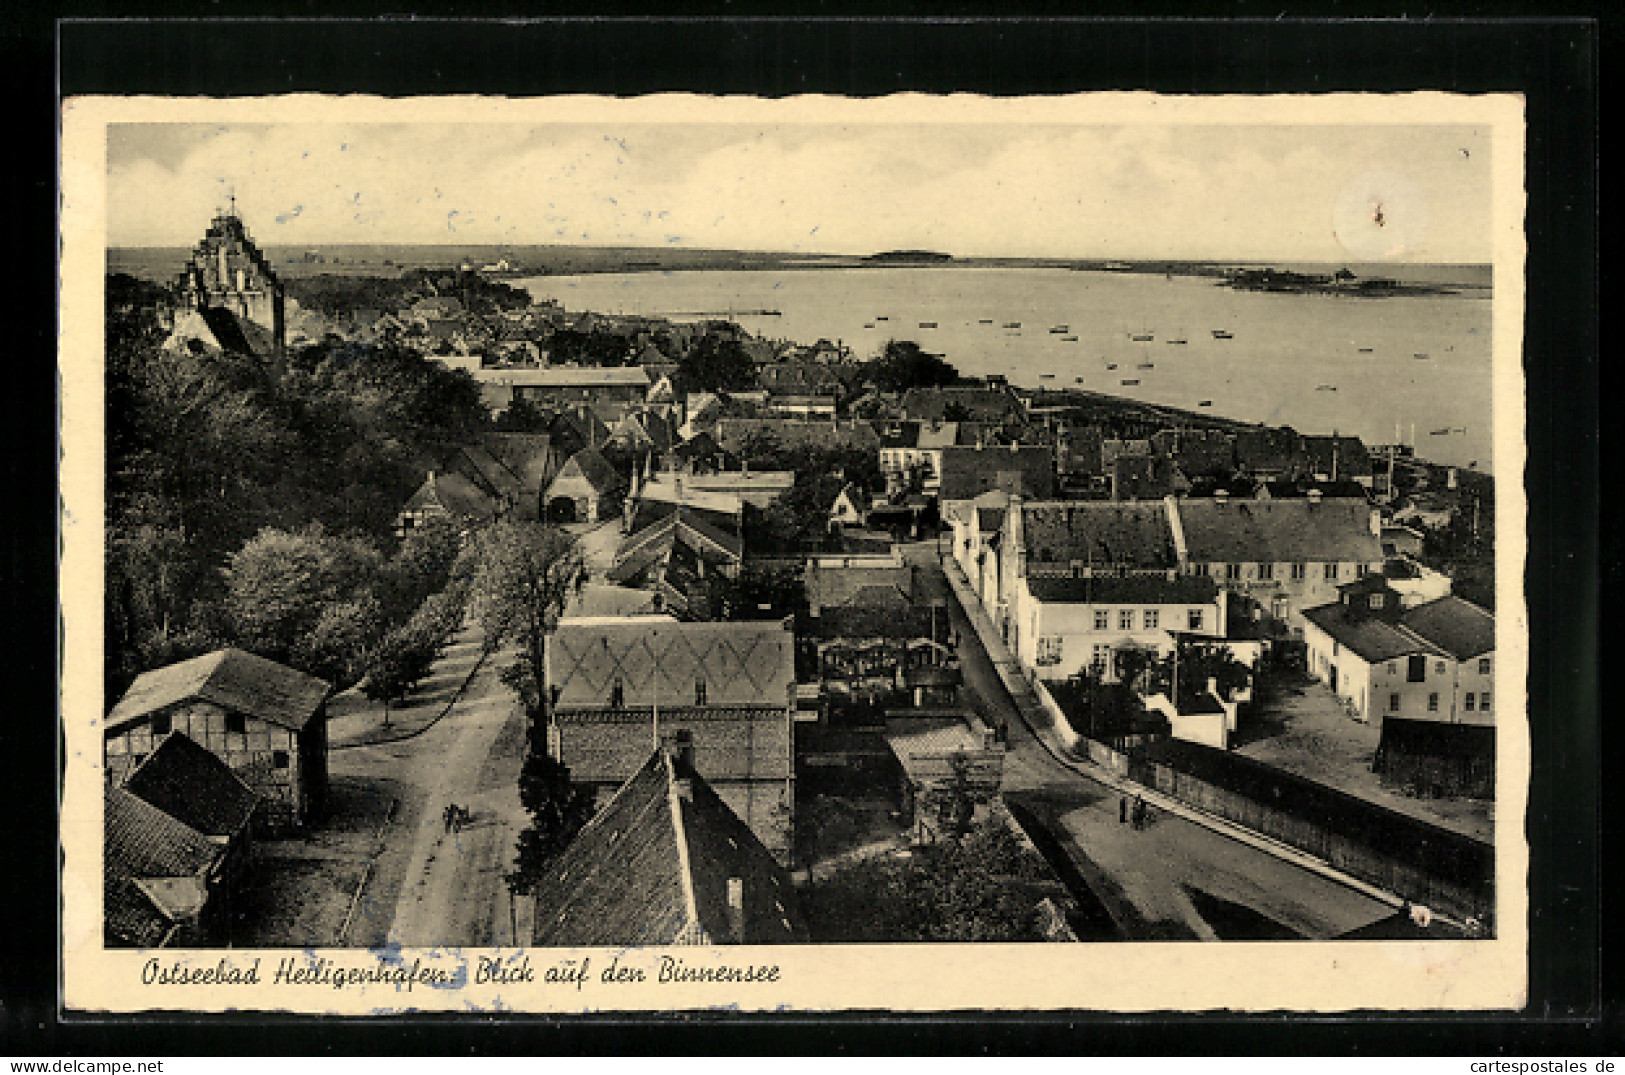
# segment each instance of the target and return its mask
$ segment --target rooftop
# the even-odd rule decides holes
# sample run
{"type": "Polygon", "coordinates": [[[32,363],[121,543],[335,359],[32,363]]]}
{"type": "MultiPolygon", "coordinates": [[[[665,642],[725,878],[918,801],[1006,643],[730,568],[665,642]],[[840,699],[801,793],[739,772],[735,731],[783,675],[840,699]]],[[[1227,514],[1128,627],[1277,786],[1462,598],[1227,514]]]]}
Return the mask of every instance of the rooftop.
{"type": "Polygon", "coordinates": [[[1022,535],[1029,563],[1083,563],[1099,567],[1113,565],[1137,569],[1174,569],[1178,563],[1166,507],[1163,502],[1050,501],[1021,504],[1022,535]]]}
{"type": "Polygon", "coordinates": [[[733,813],[689,763],[665,751],[656,751],[552,864],[535,889],[534,944],[543,947],[619,947],[666,944],[766,944],[805,942],[809,937],[789,878],[749,828],[733,813]],[[730,911],[730,888],[737,887],[739,910],[730,911]]]}
{"type": "Polygon", "coordinates": [[[1401,620],[1402,624],[1461,661],[1493,652],[1496,647],[1494,616],[1486,610],[1459,597],[1446,596],[1436,600],[1415,606],[1406,611],[1401,620]]]}
{"type": "Polygon", "coordinates": [[[1171,579],[1153,576],[1111,576],[1087,578],[1031,576],[1026,580],[1033,599],[1047,603],[1090,604],[1212,604],[1217,598],[1218,586],[1210,577],[1180,575],[1171,579]]]}
{"type": "Polygon", "coordinates": [[[787,621],[678,622],[660,617],[631,620],[561,620],[551,637],[548,652],[550,682],[559,692],[558,706],[609,707],[612,684],[621,682],[624,707],[635,707],[694,698],[697,683],[705,683],[707,705],[786,707],[794,680],[794,637],[787,621]]]}
{"type": "Polygon", "coordinates": [[[329,683],[262,657],[232,647],[141,674],[108,716],[106,733],[110,735],[175,703],[198,699],[297,731],[302,729],[320,709],[329,692],[329,683]]]}
{"type": "Polygon", "coordinates": [[[161,740],[151,754],[126,778],[124,789],[200,833],[214,837],[233,837],[250,822],[259,797],[232,769],[215,754],[180,732],[172,732],[161,740]]]}
{"type": "Polygon", "coordinates": [[[1326,498],[1318,502],[1306,499],[1249,501],[1181,500],[1176,507],[1190,561],[1201,563],[1230,562],[1380,562],[1383,558],[1380,540],[1371,531],[1371,506],[1362,498],[1326,498]]]}

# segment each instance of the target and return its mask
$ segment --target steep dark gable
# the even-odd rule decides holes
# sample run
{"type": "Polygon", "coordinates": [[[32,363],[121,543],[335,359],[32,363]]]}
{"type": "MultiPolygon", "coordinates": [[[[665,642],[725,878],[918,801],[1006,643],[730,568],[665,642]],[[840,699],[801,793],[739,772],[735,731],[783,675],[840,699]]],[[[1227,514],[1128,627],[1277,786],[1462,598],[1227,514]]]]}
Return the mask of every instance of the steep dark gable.
{"type": "Polygon", "coordinates": [[[210,837],[234,837],[251,819],[259,797],[215,754],[177,731],[162,739],[149,757],[134,770],[124,784],[125,790],[188,826],[210,837]]]}

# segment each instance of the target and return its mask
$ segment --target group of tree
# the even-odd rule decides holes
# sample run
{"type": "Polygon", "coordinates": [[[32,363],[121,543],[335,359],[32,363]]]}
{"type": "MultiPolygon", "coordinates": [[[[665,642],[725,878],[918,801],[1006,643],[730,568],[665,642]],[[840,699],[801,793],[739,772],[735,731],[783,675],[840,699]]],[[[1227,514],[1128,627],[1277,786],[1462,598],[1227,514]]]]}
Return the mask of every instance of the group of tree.
{"type": "Polygon", "coordinates": [[[891,339],[887,342],[879,355],[864,366],[864,378],[884,392],[901,393],[912,387],[938,387],[955,385],[962,381],[959,372],[940,355],[926,352],[915,341],[891,339]]]}
{"type": "Polygon", "coordinates": [[[1001,824],[990,820],[971,826],[965,835],[914,848],[908,857],[883,856],[861,860],[808,887],[805,896],[809,917],[815,922],[815,939],[825,942],[1014,942],[1043,940],[1036,900],[1021,882],[1037,882],[1049,877],[1045,865],[1001,824]]]}
{"type": "Polygon", "coordinates": [[[282,365],[254,356],[164,346],[163,308],[172,297],[162,288],[111,276],[106,321],[106,663],[110,698],[141,671],[241,638],[274,658],[319,667],[343,680],[355,674],[352,660],[336,666],[333,653],[355,654],[345,642],[411,615],[393,608],[389,576],[395,513],[439,457],[486,426],[487,416],[472,378],[399,348],[361,346],[333,338],[294,351],[282,365]],[[285,555],[316,573],[289,595],[286,623],[277,609],[243,610],[241,592],[276,574],[269,565],[285,555]],[[335,605],[324,624],[301,601],[315,594],[322,609],[335,605]]]}

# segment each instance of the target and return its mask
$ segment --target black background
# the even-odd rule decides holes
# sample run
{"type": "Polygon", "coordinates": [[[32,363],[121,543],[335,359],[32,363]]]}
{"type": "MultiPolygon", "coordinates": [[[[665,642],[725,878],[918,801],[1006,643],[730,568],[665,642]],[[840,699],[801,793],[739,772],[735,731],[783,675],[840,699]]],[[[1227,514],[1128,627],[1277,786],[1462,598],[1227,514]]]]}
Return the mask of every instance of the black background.
{"type": "MultiPolygon", "coordinates": [[[[9,640],[0,652],[0,748],[8,790],[24,799],[4,814],[7,909],[0,970],[0,1053],[27,1055],[638,1053],[926,1053],[1566,1055],[1617,1054],[1622,1030],[1619,982],[1605,959],[1603,817],[1619,817],[1600,773],[1615,735],[1599,732],[1597,621],[1621,562],[1615,536],[1599,559],[1598,63],[1603,27],[1581,19],[1287,21],[1246,3],[1187,8],[1188,12],[1263,16],[1244,21],[977,19],[963,5],[926,19],[561,19],[529,23],[416,19],[284,22],[360,8],[284,4],[273,21],[53,21],[35,11],[0,15],[11,155],[9,221],[32,242],[14,243],[7,297],[13,304],[5,485],[11,501],[0,587],[9,640]],[[56,555],[55,272],[55,139],[59,93],[236,96],[296,91],[395,95],[697,92],[781,96],[808,92],[868,96],[905,91],[1053,95],[1095,89],[1144,89],[1176,94],[1431,90],[1525,93],[1529,119],[1527,323],[1530,683],[1532,745],[1530,1006],[1520,1015],[1337,1016],[1007,1016],[678,1018],[629,1022],[456,1017],[415,1023],[164,1016],[97,1020],[57,1015],[56,782],[56,555]]],[[[1517,6],[1476,4],[1464,14],[1516,14],[1517,6]]],[[[1332,15],[1400,14],[1321,4],[1332,15]]],[[[511,14],[463,4],[459,16],[511,14]]]]}

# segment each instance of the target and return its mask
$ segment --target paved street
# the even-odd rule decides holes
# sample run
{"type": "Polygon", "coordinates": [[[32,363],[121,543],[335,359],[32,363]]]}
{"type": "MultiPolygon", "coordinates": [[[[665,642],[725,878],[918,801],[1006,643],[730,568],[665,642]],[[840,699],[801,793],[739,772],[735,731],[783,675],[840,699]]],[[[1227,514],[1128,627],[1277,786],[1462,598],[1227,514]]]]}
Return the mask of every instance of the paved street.
{"type": "Polygon", "coordinates": [[[942,572],[933,542],[907,547],[908,558],[920,565],[929,596],[945,599],[960,641],[958,651],[966,685],[983,715],[1010,729],[1004,788],[1007,799],[1027,807],[1045,823],[1129,939],[1209,939],[1328,938],[1393,914],[1392,906],[1191,821],[1159,811],[1143,831],[1119,822],[1119,792],[1063,763],[1028,729],[942,572]]]}
{"type": "MultiPolygon", "coordinates": [[[[506,945],[512,941],[504,873],[512,866],[515,841],[525,819],[517,794],[517,778],[523,754],[524,713],[515,696],[497,677],[511,655],[501,649],[485,661],[446,715],[417,737],[333,752],[330,763],[334,777],[389,782],[400,802],[394,817],[382,830],[372,873],[346,943],[363,946],[396,945],[411,947],[506,945]],[[441,812],[448,803],[460,804],[473,814],[472,823],[455,833],[446,833],[441,812]]],[[[457,661],[460,655],[450,651],[443,660],[457,661]]]]}

